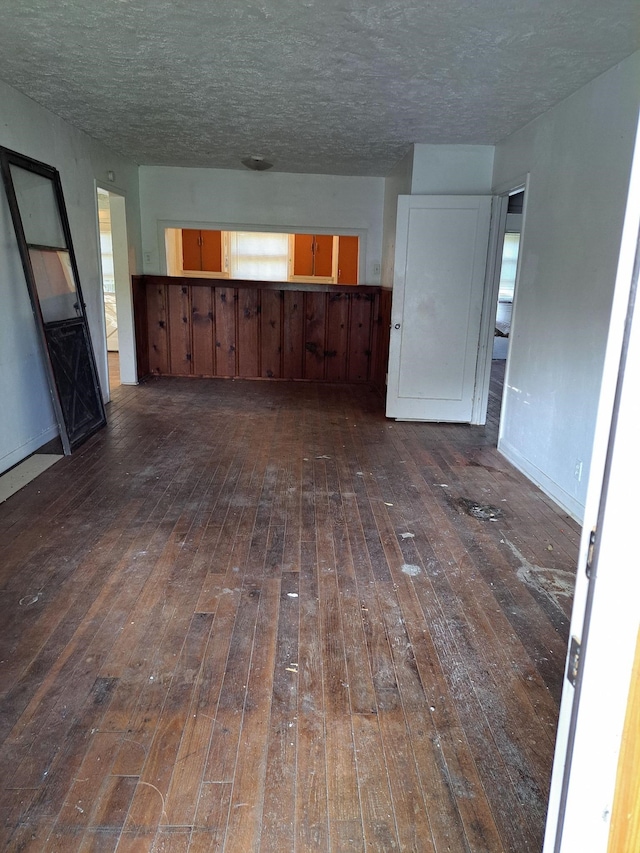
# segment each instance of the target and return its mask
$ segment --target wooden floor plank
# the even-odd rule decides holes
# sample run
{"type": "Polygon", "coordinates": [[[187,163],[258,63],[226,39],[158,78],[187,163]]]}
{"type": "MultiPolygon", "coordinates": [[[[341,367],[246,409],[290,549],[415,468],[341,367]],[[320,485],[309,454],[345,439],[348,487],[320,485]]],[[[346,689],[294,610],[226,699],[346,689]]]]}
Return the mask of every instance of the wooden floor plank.
{"type": "Polygon", "coordinates": [[[269,578],[262,582],[251,657],[251,662],[242,717],[225,844],[225,850],[235,853],[258,849],[265,792],[269,735],[269,723],[273,690],[278,614],[280,599],[280,580],[269,578]]]}
{"type": "Polygon", "coordinates": [[[334,545],[330,522],[331,512],[327,482],[327,468],[334,466],[331,459],[324,460],[327,454],[319,454],[314,462],[317,570],[320,605],[320,634],[322,647],[324,704],[326,719],[325,739],[330,840],[332,848],[344,850],[363,850],[365,846],[364,833],[351,709],[350,687],[347,674],[346,657],[334,545]]]}
{"type": "Polygon", "coordinates": [[[0,505],[0,848],[36,851],[219,853],[396,850],[430,853],[524,853],[541,849],[579,535],[579,527],[497,453],[501,372],[493,376],[487,427],[387,422],[378,393],[369,388],[306,383],[163,379],[114,389],[107,428],[0,505]],[[495,507],[495,520],[473,516],[473,505],[495,507]]]}
{"type": "MultiPolygon", "coordinates": [[[[120,733],[106,733],[98,732],[92,738],[79,769],[78,774],[71,787],[59,813],[49,841],[52,850],[62,850],[70,848],[70,839],[75,837],[81,844],[85,829],[95,825],[93,818],[95,808],[104,784],[105,773],[109,773],[122,736],[120,733]]],[[[102,825],[103,815],[99,815],[96,820],[102,825]]],[[[123,826],[121,820],[119,830],[123,826]]]]}
{"type": "Polygon", "coordinates": [[[398,848],[399,844],[383,746],[377,715],[365,714],[353,714],[352,722],[361,810],[366,850],[385,851],[398,848]]]}
{"type": "Polygon", "coordinates": [[[323,682],[323,658],[322,653],[316,547],[315,541],[304,542],[301,547],[301,570],[299,579],[300,617],[298,648],[298,683],[295,811],[296,845],[299,850],[329,851],[329,841],[327,790],[327,763],[325,737],[325,716],[323,682]]]}
{"type": "Polygon", "coordinates": [[[201,787],[197,805],[196,817],[192,831],[189,853],[209,853],[222,850],[226,833],[232,785],[228,783],[204,783],[201,787]]]}
{"type": "Polygon", "coordinates": [[[272,697],[269,726],[264,802],[261,824],[260,849],[265,851],[293,849],[295,833],[296,758],[298,688],[300,607],[299,602],[299,572],[282,574],[280,589],[280,601],[275,651],[272,697]]]}
{"type": "Polygon", "coordinates": [[[197,804],[210,745],[216,710],[237,610],[238,592],[221,592],[207,646],[204,652],[200,676],[195,685],[197,691],[185,725],[174,767],[165,805],[167,823],[174,825],[194,825],[197,804]]]}
{"type": "Polygon", "coordinates": [[[261,593],[260,587],[255,585],[242,591],[235,624],[215,716],[210,750],[203,778],[207,782],[234,782],[238,747],[242,725],[256,624],[261,593]]]}

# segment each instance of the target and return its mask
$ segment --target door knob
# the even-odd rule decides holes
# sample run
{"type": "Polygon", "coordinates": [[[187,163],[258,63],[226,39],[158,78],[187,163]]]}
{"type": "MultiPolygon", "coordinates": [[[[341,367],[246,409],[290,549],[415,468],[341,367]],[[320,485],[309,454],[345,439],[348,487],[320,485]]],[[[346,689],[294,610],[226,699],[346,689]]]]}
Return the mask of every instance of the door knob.
{"type": "Polygon", "coordinates": [[[399,329],[400,329],[400,323],[396,323],[394,327],[396,330],[399,329]]]}

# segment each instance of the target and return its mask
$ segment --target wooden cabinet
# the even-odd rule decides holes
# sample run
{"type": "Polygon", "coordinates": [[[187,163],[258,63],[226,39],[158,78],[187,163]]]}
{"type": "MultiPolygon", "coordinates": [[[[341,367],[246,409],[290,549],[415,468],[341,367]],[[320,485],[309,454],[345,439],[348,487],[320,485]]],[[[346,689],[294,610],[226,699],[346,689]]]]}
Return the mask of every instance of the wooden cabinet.
{"type": "Polygon", "coordinates": [[[187,272],[212,272],[219,273],[226,272],[226,259],[223,246],[223,232],[218,230],[182,229],[182,271],[187,272]]]}
{"type": "Polygon", "coordinates": [[[357,285],[358,281],[359,240],[358,236],[342,236],[323,234],[296,234],[290,236],[290,258],[289,281],[314,281],[320,283],[357,285]]]}
{"type": "Polygon", "coordinates": [[[348,285],[354,285],[358,284],[359,257],[359,238],[356,236],[339,236],[337,283],[348,285]]]}
{"type": "Polygon", "coordinates": [[[294,234],[292,238],[291,262],[290,267],[290,280],[314,280],[333,284],[337,279],[337,238],[331,235],[321,234],[294,234]]]}

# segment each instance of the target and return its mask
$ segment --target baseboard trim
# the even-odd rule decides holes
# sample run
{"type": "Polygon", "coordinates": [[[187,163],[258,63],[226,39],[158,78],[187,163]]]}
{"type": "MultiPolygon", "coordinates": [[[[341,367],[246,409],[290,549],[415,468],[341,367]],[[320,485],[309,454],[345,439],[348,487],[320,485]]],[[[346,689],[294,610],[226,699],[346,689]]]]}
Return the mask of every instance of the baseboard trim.
{"type": "Polygon", "coordinates": [[[43,433],[10,452],[0,460],[0,475],[11,469],[59,435],[59,431],[57,425],[53,425],[43,433]]]}
{"type": "Polygon", "coordinates": [[[546,475],[521,454],[506,441],[502,440],[498,442],[498,451],[517,469],[536,485],[562,509],[570,515],[581,526],[584,520],[585,506],[574,497],[568,493],[554,481],[546,475]]]}

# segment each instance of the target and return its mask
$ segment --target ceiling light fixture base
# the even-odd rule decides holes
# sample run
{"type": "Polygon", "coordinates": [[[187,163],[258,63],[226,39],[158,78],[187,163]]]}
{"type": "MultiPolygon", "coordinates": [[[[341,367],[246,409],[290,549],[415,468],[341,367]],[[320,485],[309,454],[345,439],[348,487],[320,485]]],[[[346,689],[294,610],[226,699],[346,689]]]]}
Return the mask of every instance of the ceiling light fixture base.
{"type": "Polygon", "coordinates": [[[253,171],[265,171],[273,167],[273,163],[268,162],[262,155],[251,155],[241,160],[242,165],[253,171]]]}

